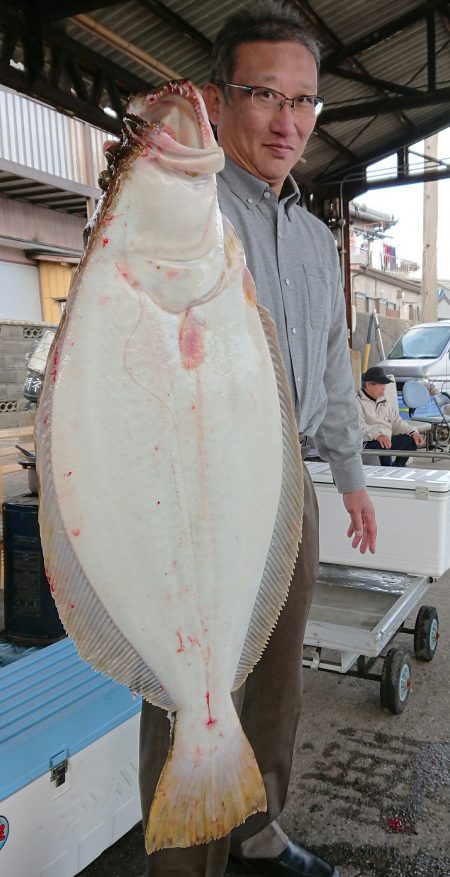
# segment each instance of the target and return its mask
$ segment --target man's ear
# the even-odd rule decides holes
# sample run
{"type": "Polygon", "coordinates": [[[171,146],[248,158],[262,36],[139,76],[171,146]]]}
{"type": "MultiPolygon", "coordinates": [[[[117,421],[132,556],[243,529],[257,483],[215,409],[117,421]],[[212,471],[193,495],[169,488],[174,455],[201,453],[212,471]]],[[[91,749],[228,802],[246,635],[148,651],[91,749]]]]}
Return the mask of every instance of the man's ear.
{"type": "Polygon", "coordinates": [[[210,121],[212,125],[217,126],[220,114],[220,103],[221,97],[219,88],[214,83],[207,83],[204,87],[202,93],[210,121]]]}

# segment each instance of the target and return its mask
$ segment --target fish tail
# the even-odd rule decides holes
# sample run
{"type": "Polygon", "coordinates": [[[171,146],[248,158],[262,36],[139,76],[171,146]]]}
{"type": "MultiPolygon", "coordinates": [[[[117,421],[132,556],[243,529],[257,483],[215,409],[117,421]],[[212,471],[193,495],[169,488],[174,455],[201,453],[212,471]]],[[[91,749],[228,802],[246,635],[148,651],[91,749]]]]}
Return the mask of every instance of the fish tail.
{"type": "Polygon", "coordinates": [[[163,848],[184,847],[206,843],[224,836],[254,813],[268,810],[263,781],[252,749],[243,731],[230,698],[230,708],[222,720],[209,717],[199,733],[194,732],[192,714],[188,720],[180,709],[176,716],[172,746],[160,777],[150,811],[145,839],[147,854],[163,848]]]}

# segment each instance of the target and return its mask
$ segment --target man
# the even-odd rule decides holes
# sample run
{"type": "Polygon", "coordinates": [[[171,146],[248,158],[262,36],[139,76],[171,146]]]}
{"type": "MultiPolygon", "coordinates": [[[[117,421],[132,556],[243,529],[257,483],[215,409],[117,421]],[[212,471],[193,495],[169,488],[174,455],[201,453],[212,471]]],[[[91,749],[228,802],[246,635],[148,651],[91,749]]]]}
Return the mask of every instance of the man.
{"type": "MultiPolygon", "coordinates": [[[[414,450],[424,444],[424,439],[417,430],[411,428],[411,423],[402,420],[398,412],[388,401],[385,396],[385,386],[393,381],[385,373],[381,367],[376,366],[368,369],[362,377],[362,387],[357,394],[357,402],[360,426],[365,448],[372,449],[414,450]]],[[[397,456],[392,463],[392,457],[387,455],[380,455],[379,461],[382,466],[389,466],[404,467],[407,462],[407,456],[397,456]]]]}
{"type": "MultiPolygon", "coordinates": [[[[314,435],[319,452],[328,460],[351,519],[348,534],[355,549],[375,551],[376,529],[374,511],[366,491],[360,453],[361,445],[349,359],[344,301],[334,239],[325,225],[299,207],[299,190],[289,173],[303,154],[322,102],[317,97],[318,46],[306,32],[293,6],[279,2],[260,2],[231,16],[215,40],[211,80],[203,91],[209,115],[226,156],[226,166],[218,179],[219,204],[241,238],[260,302],[269,309],[275,321],[296,408],[299,430],[303,436],[314,435]]],[[[302,543],[287,602],[261,660],[234,698],[245,732],[253,748],[265,782],[269,813],[252,816],[231,835],[231,851],[252,870],[308,877],[338,877],[338,871],[322,859],[290,842],[275,821],[282,811],[286,798],[301,700],[302,640],[318,566],[318,529],[317,504],[310,479],[305,472],[305,506],[302,543]]],[[[230,841],[228,837],[207,845],[156,852],[148,858],[148,873],[154,877],[221,877],[225,872],[230,841]]],[[[169,724],[163,712],[144,702],[141,725],[140,776],[144,822],[169,748],[169,724]]]]}

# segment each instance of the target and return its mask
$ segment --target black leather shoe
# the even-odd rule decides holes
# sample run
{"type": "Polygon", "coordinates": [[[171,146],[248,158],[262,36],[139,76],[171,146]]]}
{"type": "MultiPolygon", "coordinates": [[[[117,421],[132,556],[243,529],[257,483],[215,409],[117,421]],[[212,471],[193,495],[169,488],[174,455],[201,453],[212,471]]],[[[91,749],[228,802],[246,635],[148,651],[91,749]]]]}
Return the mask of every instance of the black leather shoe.
{"type": "Polygon", "coordinates": [[[236,859],[243,864],[251,871],[259,871],[263,870],[274,875],[297,875],[297,877],[340,877],[338,870],[323,859],[302,847],[290,842],[279,856],[272,858],[261,858],[257,859],[240,856],[229,857],[236,859]]]}

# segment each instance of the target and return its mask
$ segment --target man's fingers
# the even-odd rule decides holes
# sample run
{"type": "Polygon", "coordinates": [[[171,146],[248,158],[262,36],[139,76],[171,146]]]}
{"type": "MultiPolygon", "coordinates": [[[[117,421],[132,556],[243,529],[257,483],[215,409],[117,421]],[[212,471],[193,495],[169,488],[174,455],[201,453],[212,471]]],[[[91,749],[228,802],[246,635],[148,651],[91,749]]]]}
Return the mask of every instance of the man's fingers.
{"type": "Polygon", "coordinates": [[[346,534],[349,538],[353,537],[351,547],[355,549],[359,547],[360,553],[365,554],[368,548],[371,553],[375,553],[377,533],[377,528],[375,516],[369,513],[361,514],[351,514],[351,523],[346,534]]]}

